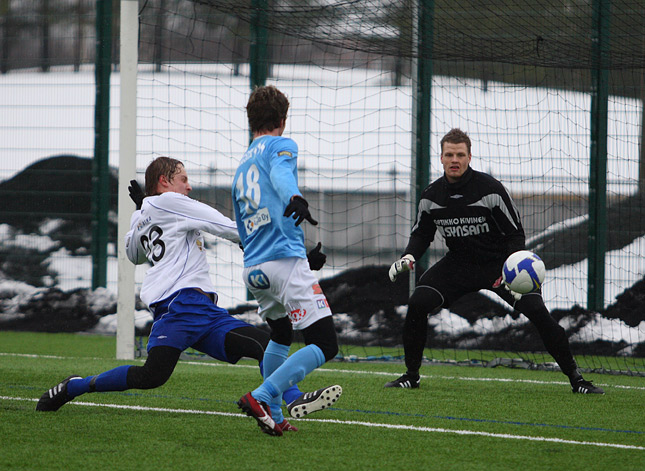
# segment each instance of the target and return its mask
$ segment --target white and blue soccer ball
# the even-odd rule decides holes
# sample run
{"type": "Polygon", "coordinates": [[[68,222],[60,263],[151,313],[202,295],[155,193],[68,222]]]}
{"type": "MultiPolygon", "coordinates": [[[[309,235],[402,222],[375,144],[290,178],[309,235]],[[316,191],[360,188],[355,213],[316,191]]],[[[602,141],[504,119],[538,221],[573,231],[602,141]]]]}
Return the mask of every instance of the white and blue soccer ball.
{"type": "Polygon", "coordinates": [[[503,282],[507,285],[509,289],[517,293],[524,294],[530,293],[540,289],[544,280],[546,271],[544,263],[539,256],[530,251],[524,250],[513,253],[508,257],[503,266],[502,276],[503,282]]]}

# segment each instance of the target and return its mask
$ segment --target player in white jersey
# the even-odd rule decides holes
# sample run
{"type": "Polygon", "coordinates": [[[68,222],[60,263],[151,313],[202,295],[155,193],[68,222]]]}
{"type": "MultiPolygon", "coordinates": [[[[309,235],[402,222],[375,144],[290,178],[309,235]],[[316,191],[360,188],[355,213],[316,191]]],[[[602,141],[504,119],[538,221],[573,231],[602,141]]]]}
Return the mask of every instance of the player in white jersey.
{"type": "MultiPolygon", "coordinates": [[[[263,432],[273,435],[283,435],[278,425],[283,392],[291,385],[300,381],[310,372],[336,356],[338,349],[336,334],[328,303],[307,261],[303,230],[299,225],[304,219],[317,226],[297,185],[297,145],[293,140],[283,137],[289,103],[285,95],[273,86],[257,87],[251,94],[246,108],[253,139],[236,172],[232,188],[233,204],[238,230],[244,249],[244,281],[259,303],[259,314],[271,327],[271,340],[266,348],[263,369],[264,382],[256,389],[241,397],[237,404],[243,411],[255,419],[263,432]],[[301,330],[306,346],[289,356],[289,352],[294,330],[301,330]]],[[[336,401],[342,392],[340,385],[318,390],[311,401],[326,401],[329,406],[336,401]]],[[[307,401],[303,400],[297,407],[288,407],[292,417],[307,414],[307,401]]]]}
{"type": "MultiPolygon", "coordinates": [[[[136,182],[132,181],[131,195],[137,207],[131,218],[131,228],[125,239],[127,257],[135,264],[149,263],[153,266],[147,271],[140,294],[142,301],[148,305],[155,316],[147,347],[148,357],[143,366],[121,366],[98,375],[86,377],[72,376],[44,393],[36,408],[41,411],[54,411],[73,398],[84,393],[98,391],[121,391],[132,388],[149,389],[161,386],[169,379],[182,351],[191,347],[219,360],[235,363],[242,357],[256,358],[261,363],[269,338],[265,332],[235,318],[217,304],[217,294],[210,278],[202,232],[208,232],[238,244],[239,238],[235,223],[213,208],[188,197],[191,187],[184,166],[180,161],[166,157],[158,157],[146,169],[146,198],[136,182]]],[[[285,430],[295,430],[285,419],[278,427],[285,430]]],[[[289,391],[297,397],[302,394],[297,389],[289,391]]]]}
{"type": "Polygon", "coordinates": [[[205,248],[202,232],[207,232],[239,244],[239,239],[235,223],[214,208],[188,197],[190,187],[183,164],[180,170],[166,183],[167,179],[162,178],[162,190],[168,187],[167,191],[145,198],[140,211],[135,211],[131,218],[131,228],[126,237],[126,250],[128,258],[135,264],[141,264],[149,261],[152,265],[147,272],[140,293],[141,300],[148,306],[155,306],[175,292],[185,288],[192,288],[203,292],[214,299],[217,294],[209,275],[209,266],[204,253],[205,248]]]}

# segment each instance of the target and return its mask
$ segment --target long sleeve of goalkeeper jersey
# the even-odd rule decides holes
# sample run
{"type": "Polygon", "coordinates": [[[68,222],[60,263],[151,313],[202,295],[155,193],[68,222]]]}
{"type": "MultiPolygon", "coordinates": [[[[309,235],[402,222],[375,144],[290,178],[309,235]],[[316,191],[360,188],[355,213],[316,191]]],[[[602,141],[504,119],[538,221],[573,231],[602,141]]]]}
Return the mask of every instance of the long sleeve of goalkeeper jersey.
{"type": "Polygon", "coordinates": [[[407,245],[402,255],[409,254],[414,256],[415,260],[419,260],[423,255],[426,251],[430,245],[432,239],[417,232],[418,233],[413,232],[410,237],[407,245]]]}

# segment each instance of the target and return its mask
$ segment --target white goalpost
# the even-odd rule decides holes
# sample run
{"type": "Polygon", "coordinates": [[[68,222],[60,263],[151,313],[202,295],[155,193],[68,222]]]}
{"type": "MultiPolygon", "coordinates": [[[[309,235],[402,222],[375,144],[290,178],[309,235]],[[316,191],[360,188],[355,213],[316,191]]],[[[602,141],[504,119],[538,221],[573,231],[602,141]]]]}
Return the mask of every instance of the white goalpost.
{"type": "Polygon", "coordinates": [[[127,188],[130,180],[136,178],[136,94],[138,51],[138,0],[121,0],[120,28],[120,96],[118,202],[118,279],[116,353],[117,359],[134,359],[134,331],[135,287],[134,266],[128,261],[123,242],[129,227],[130,216],[134,205],[129,197],[127,188]]]}

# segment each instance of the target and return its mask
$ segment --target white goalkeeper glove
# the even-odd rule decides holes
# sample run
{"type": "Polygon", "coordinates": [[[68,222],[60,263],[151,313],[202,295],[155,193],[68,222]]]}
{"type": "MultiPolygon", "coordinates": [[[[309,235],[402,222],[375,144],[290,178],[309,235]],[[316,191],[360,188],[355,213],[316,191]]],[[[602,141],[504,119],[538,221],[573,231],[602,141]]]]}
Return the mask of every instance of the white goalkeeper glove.
{"type": "Polygon", "coordinates": [[[495,282],[493,286],[493,288],[499,288],[502,284],[504,288],[513,296],[516,301],[518,301],[522,298],[522,294],[516,292],[510,289],[510,287],[503,281],[503,277],[501,275],[495,282]]]}
{"type": "Polygon", "coordinates": [[[400,259],[393,263],[389,271],[389,276],[391,281],[394,282],[399,274],[403,272],[411,270],[413,267],[415,262],[415,258],[410,254],[406,254],[400,259]]]}

